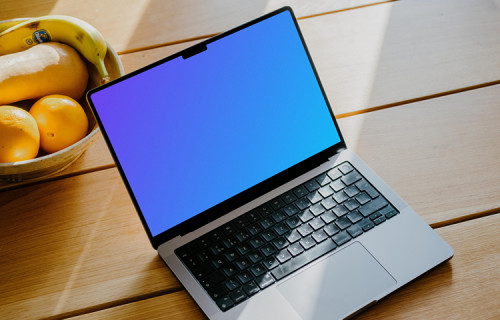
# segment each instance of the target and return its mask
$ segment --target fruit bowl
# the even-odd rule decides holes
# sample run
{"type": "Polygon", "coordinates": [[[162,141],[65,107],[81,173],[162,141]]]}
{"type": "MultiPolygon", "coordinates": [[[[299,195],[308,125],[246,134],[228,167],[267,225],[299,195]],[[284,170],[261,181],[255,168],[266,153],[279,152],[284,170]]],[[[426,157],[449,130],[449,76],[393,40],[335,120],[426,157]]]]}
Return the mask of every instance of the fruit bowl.
{"type": "MultiPolygon", "coordinates": [[[[36,158],[29,160],[7,163],[0,163],[0,183],[10,182],[34,181],[40,178],[54,175],[65,169],[80,157],[85,150],[98,138],[99,128],[89,105],[84,96],[78,101],[84,109],[89,121],[89,131],[85,137],[72,145],[55,153],[47,154],[40,153],[36,158]]],[[[111,80],[124,75],[123,67],[117,54],[108,43],[108,47],[104,61],[106,67],[111,80]]],[[[87,62],[89,74],[89,78],[86,90],[87,91],[100,85],[100,76],[98,71],[91,63],[87,62]]],[[[29,109],[29,106],[35,101],[24,101],[15,105],[29,109]]]]}

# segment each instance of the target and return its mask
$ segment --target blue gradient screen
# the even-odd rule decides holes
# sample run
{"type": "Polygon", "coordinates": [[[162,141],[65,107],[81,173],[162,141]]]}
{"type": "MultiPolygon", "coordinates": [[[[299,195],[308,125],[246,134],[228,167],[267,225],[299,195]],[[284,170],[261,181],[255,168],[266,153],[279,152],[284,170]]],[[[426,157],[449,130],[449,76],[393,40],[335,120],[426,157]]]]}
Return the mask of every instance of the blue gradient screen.
{"type": "Polygon", "coordinates": [[[186,59],[178,57],[95,92],[90,97],[152,235],[155,236],[339,142],[340,138],[290,13],[285,11],[208,44],[206,50],[186,59]]]}

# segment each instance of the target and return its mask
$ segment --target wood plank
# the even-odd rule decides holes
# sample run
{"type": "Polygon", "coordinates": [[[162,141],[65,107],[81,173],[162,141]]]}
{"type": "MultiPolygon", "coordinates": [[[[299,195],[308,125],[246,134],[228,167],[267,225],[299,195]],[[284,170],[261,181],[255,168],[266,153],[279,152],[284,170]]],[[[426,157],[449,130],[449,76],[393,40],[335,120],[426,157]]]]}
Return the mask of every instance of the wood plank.
{"type": "MultiPolygon", "coordinates": [[[[352,319],[491,319],[500,317],[500,300],[495,298],[500,296],[500,267],[500,242],[490,240],[497,239],[500,232],[500,213],[496,215],[465,222],[437,229],[437,232],[455,249],[455,256],[449,261],[437,267],[360,314],[352,319]]],[[[135,319],[139,318],[156,319],[161,319],[168,315],[170,319],[207,319],[185,290],[164,295],[72,318],[72,320],[97,319],[135,319]]]]}
{"type": "MultiPolygon", "coordinates": [[[[0,291],[0,318],[20,318],[27,319],[60,315],[76,315],[182,288],[150,246],[116,169],[115,168],[0,193],[0,280],[4,290],[0,291]]],[[[430,223],[463,218],[470,214],[500,207],[500,153],[497,130],[500,114],[497,97],[500,93],[500,86],[496,86],[343,119],[339,122],[351,146],[430,223]],[[476,109],[474,114],[469,113],[471,104],[476,109]]]]}
{"type": "MultiPolygon", "coordinates": [[[[347,115],[371,108],[375,108],[453,91],[493,82],[500,82],[500,12],[500,8],[488,0],[404,0],[301,20],[299,24],[328,97],[336,115],[347,115]]],[[[195,44],[201,40],[120,56],[127,73],[195,44]]]]}
{"type": "Polygon", "coordinates": [[[355,116],[341,119],[339,125],[349,148],[355,151],[431,225],[439,225],[446,221],[462,220],[467,216],[500,209],[500,139],[498,124],[500,120],[500,85],[488,87],[355,116]]]}
{"type": "MultiPolygon", "coordinates": [[[[490,6],[489,0],[444,0],[437,2],[407,0],[306,19],[299,22],[335,112],[340,117],[372,108],[400,103],[404,101],[461,89],[499,80],[500,60],[500,38],[496,36],[496,30],[500,31],[500,11],[490,6]]],[[[196,43],[190,42],[120,56],[127,73],[196,43]]],[[[100,140],[100,149],[92,153],[88,152],[79,167],[70,168],[72,174],[93,170],[95,165],[108,167],[113,165],[104,143],[100,140]]]]}
{"type": "Polygon", "coordinates": [[[95,307],[103,308],[113,303],[123,302],[132,297],[179,289],[179,284],[157,255],[156,251],[151,247],[137,215],[116,170],[112,169],[0,193],[0,281],[2,285],[0,292],[0,319],[30,319],[43,318],[95,307]]]}
{"type": "Polygon", "coordinates": [[[51,14],[60,14],[73,16],[84,20],[95,26],[104,36],[117,52],[179,41],[220,32],[250,20],[285,5],[293,7],[298,17],[302,17],[380,2],[376,0],[344,0],[330,1],[324,0],[312,2],[304,0],[296,0],[288,1],[282,0],[237,2],[226,0],[198,1],[194,0],[174,1],[160,1],[140,0],[136,1],[110,0],[90,0],[77,4],[70,0],[34,0],[20,2],[16,0],[3,0],[0,15],[0,20],[24,17],[34,17],[51,14]]]}

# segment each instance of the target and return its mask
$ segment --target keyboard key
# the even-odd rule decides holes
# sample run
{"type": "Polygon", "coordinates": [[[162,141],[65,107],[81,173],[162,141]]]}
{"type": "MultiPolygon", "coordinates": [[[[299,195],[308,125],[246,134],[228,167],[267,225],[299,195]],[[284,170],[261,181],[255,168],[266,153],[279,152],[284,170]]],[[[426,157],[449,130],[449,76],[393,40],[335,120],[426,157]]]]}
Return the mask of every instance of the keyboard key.
{"type": "Polygon", "coordinates": [[[271,215],[271,216],[276,223],[278,223],[282,221],[287,218],[287,216],[284,212],[280,210],[281,211],[277,211],[271,215]]]}
{"type": "Polygon", "coordinates": [[[305,210],[297,215],[303,223],[304,223],[314,218],[313,214],[308,210],[305,210]]]}
{"type": "Polygon", "coordinates": [[[325,198],[333,194],[334,192],[334,190],[327,185],[319,189],[318,192],[325,198]]]}
{"type": "Polygon", "coordinates": [[[238,239],[234,236],[229,236],[231,237],[226,238],[222,241],[224,245],[227,249],[231,248],[239,243],[238,239]]]}
{"type": "Polygon", "coordinates": [[[307,225],[309,224],[304,224],[296,229],[300,234],[303,238],[304,237],[310,234],[314,231],[311,226],[307,225]]]}
{"type": "Polygon", "coordinates": [[[273,211],[273,210],[269,204],[265,204],[256,209],[258,213],[259,212],[264,217],[272,213],[273,211]]]}
{"type": "Polygon", "coordinates": [[[264,258],[264,254],[259,250],[255,250],[248,255],[247,256],[249,260],[253,263],[256,263],[260,261],[264,258]]]}
{"type": "Polygon", "coordinates": [[[294,216],[290,218],[289,217],[286,221],[286,224],[292,229],[296,228],[297,227],[302,224],[301,220],[298,217],[294,216]]]}
{"type": "Polygon", "coordinates": [[[342,180],[343,183],[348,186],[362,179],[362,177],[358,172],[354,171],[351,172],[343,176],[340,180],[342,180]]]}
{"type": "Polygon", "coordinates": [[[324,186],[328,184],[332,181],[328,176],[326,173],[324,173],[320,175],[315,179],[321,186],[324,186]]]}
{"type": "Polygon", "coordinates": [[[249,243],[254,249],[259,247],[263,245],[264,243],[263,239],[259,236],[255,236],[257,237],[254,237],[248,241],[249,243]]]}
{"type": "Polygon", "coordinates": [[[277,250],[281,250],[282,249],[288,245],[288,241],[283,237],[278,237],[273,241],[273,245],[275,246],[277,250]]]}
{"type": "Polygon", "coordinates": [[[346,187],[344,190],[345,193],[351,198],[355,196],[360,193],[360,192],[355,185],[353,185],[346,187]]]}
{"type": "Polygon", "coordinates": [[[386,221],[386,220],[385,216],[380,216],[380,217],[376,219],[373,222],[376,224],[374,225],[378,225],[385,221],[386,221]]]}
{"type": "Polygon", "coordinates": [[[241,283],[237,280],[234,278],[232,278],[225,281],[224,284],[229,291],[235,290],[235,289],[240,287],[241,285],[241,283]]]}
{"type": "Polygon", "coordinates": [[[347,231],[353,239],[354,238],[355,238],[362,234],[363,232],[362,228],[358,225],[353,225],[347,229],[347,231]]]}
{"type": "Polygon", "coordinates": [[[328,224],[335,220],[337,218],[333,213],[332,211],[328,211],[326,212],[320,216],[321,218],[325,223],[326,224],[328,224]]]}
{"type": "Polygon", "coordinates": [[[304,186],[310,191],[308,192],[312,192],[320,188],[320,185],[313,179],[305,183],[304,182],[304,186]]]}
{"type": "Polygon", "coordinates": [[[238,271],[236,267],[234,265],[230,264],[230,265],[225,266],[222,270],[227,277],[231,277],[237,273],[238,271]]]}
{"type": "Polygon", "coordinates": [[[343,245],[351,239],[351,236],[346,232],[348,231],[342,231],[332,237],[332,240],[339,246],[343,245]]]}
{"type": "Polygon", "coordinates": [[[262,228],[260,226],[256,225],[252,225],[248,227],[247,230],[250,234],[250,235],[254,236],[262,231],[262,228]]]}
{"type": "Polygon", "coordinates": [[[332,236],[340,231],[340,228],[337,227],[336,224],[332,223],[323,228],[323,231],[327,233],[327,235],[331,237],[332,236]]]}
{"type": "Polygon", "coordinates": [[[243,284],[244,284],[252,280],[253,280],[253,276],[251,275],[249,271],[244,271],[242,272],[236,276],[237,279],[243,284]]]}
{"type": "Polygon", "coordinates": [[[371,221],[367,219],[362,221],[358,224],[362,227],[362,230],[366,232],[376,226],[375,225],[372,221],[371,221]]]}
{"type": "Polygon", "coordinates": [[[243,290],[241,289],[236,289],[236,290],[230,293],[229,295],[235,304],[237,304],[247,299],[247,297],[243,290]]]}
{"type": "Polygon", "coordinates": [[[329,197],[321,201],[321,205],[327,210],[329,210],[338,204],[336,202],[332,197],[329,197]]]}
{"type": "Polygon", "coordinates": [[[325,222],[319,217],[317,217],[310,221],[309,224],[315,231],[321,229],[324,225],[325,227],[325,222]]]}
{"type": "Polygon", "coordinates": [[[262,263],[268,270],[270,270],[274,268],[279,265],[278,261],[273,257],[268,257],[263,260],[262,263]]]}
{"type": "Polygon", "coordinates": [[[360,190],[364,191],[373,199],[379,196],[379,193],[364,179],[362,179],[362,180],[356,183],[357,188],[360,190]]]}
{"type": "Polygon", "coordinates": [[[292,193],[294,192],[290,191],[281,196],[281,199],[287,204],[289,204],[295,201],[298,198],[292,193]]]}
{"type": "Polygon", "coordinates": [[[328,171],[327,175],[329,176],[332,181],[338,179],[342,177],[342,173],[337,169],[339,168],[334,168],[329,171],[328,171]]]}
{"type": "Polygon", "coordinates": [[[246,259],[248,258],[243,257],[243,258],[236,260],[234,264],[240,269],[238,270],[243,270],[247,269],[250,265],[250,262],[246,259]]]}
{"type": "Polygon", "coordinates": [[[303,198],[296,201],[295,204],[300,210],[304,210],[310,206],[312,204],[305,198],[303,198]]]}
{"type": "Polygon", "coordinates": [[[353,224],[358,222],[362,220],[363,217],[362,216],[358,211],[354,211],[352,212],[351,212],[346,216],[353,224]]]}
{"type": "Polygon", "coordinates": [[[249,221],[243,216],[241,216],[235,219],[234,224],[236,227],[241,229],[247,227],[249,225],[249,221]]]}
{"type": "Polygon", "coordinates": [[[267,242],[271,241],[272,240],[277,237],[277,235],[272,229],[268,229],[270,230],[267,230],[262,233],[261,234],[262,238],[267,242]]]}
{"type": "Polygon", "coordinates": [[[324,212],[325,212],[325,208],[320,204],[322,203],[318,203],[314,205],[312,205],[309,209],[309,210],[314,216],[318,216],[324,212]]]}
{"type": "Polygon", "coordinates": [[[282,235],[289,231],[290,229],[286,223],[284,222],[282,222],[274,227],[273,229],[278,235],[282,235]]]}
{"type": "Polygon", "coordinates": [[[323,199],[322,195],[318,192],[313,192],[315,193],[311,193],[306,197],[310,202],[311,204],[315,204],[323,200],[323,199]]]}
{"type": "Polygon", "coordinates": [[[381,214],[380,211],[378,211],[374,213],[369,216],[369,217],[372,221],[382,216],[382,212],[381,214]]]}
{"type": "Polygon", "coordinates": [[[293,243],[300,240],[302,237],[298,232],[297,230],[294,230],[286,234],[286,239],[287,237],[288,242],[293,243]]]}
{"type": "Polygon", "coordinates": [[[255,277],[257,277],[265,273],[266,271],[266,270],[263,265],[260,263],[250,267],[249,270],[253,275],[255,277]]]}
{"type": "Polygon", "coordinates": [[[396,215],[397,215],[398,212],[395,210],[393,209],[391,210],[387,213],[385,215],[386,218],[389,219],[396,215]]]}
{"type": "Polygon", "coordinates": [[[246,214],[245,213],[245,218],[251,223],[253,223],[257,221],[261,218],[261,216],[258,212],[258,210],[254,210],[250,212],[246,214]]]}
{"type": "Polygon", "coordinates": [[[267,273],[255,279],[256,284],[261,288],[259,289],[263,289],[274,283],[275,281],[273,277],[270,273],[267,273]]]}
{"type": "Polygon", "coordinates": [[[319,243],[327,239],[328,239],[327,234],[322,230],[318,230],[312,234],[312,238],[318,243],[319,243]]]}
{"type": "Polygon", "coordinates": [[[341,217],[348,213],[349,212],[343,205],[339,205],[339,206],[333,208],[332,211],[337,217],[341,217]]]}
{"type": "Polygon", "coordinates": [[[367,195],[364,191],[354,198],[361,204],[359,205],[363,205],[371,200],[371,199],[368,194],[367,195]]]}
{"type": "Polygon", "coordinates": [[[236,249],[241,255],[245,255],[246,254],[252,250],[251,246],[245,243],[246,244],[242,244],[236,247],[236,249]]]}
{"type": "Polygon", "coordinates": [[[309,249],[315,245],[317,244],[311,236],[308,236],[299,241],[300,245],[305,249],[303,250],[307,250],[309,249]]]}
{"type": "Polygon", "coordinates": [[[267,257],[275,253],[276,252],[276,248],[270,243],[266,243],[262,248],[261,246],[260,251],[267,257]]]}
{"type": "Polygon", "coordinates": [[[341,217],[335,221],[335,223],[339,228],[343,230],[350,226],[351,224],[351,222],[345,217],[341,217]]]}
{"type": "Polygon", "coordinates": [[[341,180],[342,179],[337,179],[339,180],[335,180],[330,183],[330,187],[336,192],[338,192],[344,188],[345,186],[341,180]]]}
{"type": "Polygon", "coordinates": [[[354,199],[350,199],[346,201],[345,201],[343,205],[344,205],[347,210],[352,211],[356,209],[360,206],[358,202],[354,199]]]}
{"type": "Polygon", "coordinates": [[[217,269],[221,268],[226,262],[222,257],[223,256],[219,256],[219,257],[211,261],[212,265],[217,269]]]}
{"type": "Polygon", "coordinates": [[[225,275],[219,270],[216,271],[210,274],[201,281],[203,286],[207,289],[209,289],[213,287],[226,279],[225,275]]]}
{"type": "Polygon", "coordinates": [[[309,191],[305,188],[306,187],[302,185],[293,189],[293,193],[298,197],[296,198],[301,198],[309,193],[309,191]]]}
{"type": "Polygon", "coordinates": [[[266,218],[260,221],[260,226],[261,224],[262,228],[267,229],[271,227],[275,224],[274,220],[270,218],[266,218]]]}
{"type": "Polygon", "coordinates": [[[235,236],[239,242],[243,242],[250,238],[250,234],[245,230],[241,230],[237,232],[236,231],[235,236]]]}
{"type": "Polygon", "coordinates": [[[283,208],[283,210],[288,216],[292,216],[300,211],[298,209],[294,204],[291,204],[283,208]]]}
{"type": "Polygon", "coordinates": [[[371,201],[359,208],[359,212],[365,217],[366,217],[388,205],[388,203],[384,198],[380,197],[373,200],[371,201]]]}
{"type": "Polygon", "coordinates": [[[285,249],[281,251],[280,252],[276,257],[280,263],[283,263],[291,259],[291,254],[285,249]]]}
{"type": "Polygon", "coordinates": [[[226,236],[230,235],[236,231],[236,227],[231,223],[228,223],[224,225],[223,224],[222,229],[223,231],[226,236]]]}
{"type": "Polygon", "coordinates": [[[340,191],[332,196],[335,201],[339,204],[340,204],[349,199],[346,194],[342,191],[340,191]]]}
{"type": "Polygon", "coordinates": [[[216,300],[216,303],[222,311],[225,311],[229,309],[235,305],[229,296],[224,296],[226,297],[221,298],[218,300],[216,300]]]}
{"type": "Polygon", "coordinates": [[[247,295],[247,296],[251,296],[259,292],[260,290],[259,288],[253,280],[252,282],[245,284],[242,288],[247,295]]]}
{"type": "Polygon", "coordinates": [[[279,210],[280,209],[286,205],[285,202],[278,197],[274,199],[270,202],[271,207],[275,210],[279,210]]]}
{"type": "Polygon", "coordinates": [[[354,170],[354,168],[349,163],[345,163],[339,166],[339,170],[344,174],[348,174],[350,172],[354,170]]]}
{"type": "Polygon", "coordinates": [[[229,292],[227,288],[226,288],[224,284],[219,284],[208,291],[210,296],[215,300],[216,300],[227,294],[229,292]]]}

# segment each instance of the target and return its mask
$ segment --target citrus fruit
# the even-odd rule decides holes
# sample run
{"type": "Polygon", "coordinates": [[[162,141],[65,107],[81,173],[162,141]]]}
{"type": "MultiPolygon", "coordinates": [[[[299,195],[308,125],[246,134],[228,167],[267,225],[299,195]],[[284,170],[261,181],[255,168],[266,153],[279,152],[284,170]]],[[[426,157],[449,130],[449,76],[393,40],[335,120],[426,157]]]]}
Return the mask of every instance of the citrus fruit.
{"type": "Polygon", "coordinates": [[[27,160],[35,158],[39,150],[40,138],[39,133],[35,119],[26,111],[20,108],[6,105],[7,106],[0,106],[0,163],[13,162],[27,160]]]}
{"type": "Polygon", "coordinates": [[[50,153],[56,152],[65,148],[73,144],[83,138],[87,134],[88,126],[88,119],[83,109],[79,103],[72,98],[62,95],[49,95],[40,99],[31,107],[30,112],[38,124],[38,128],[40,133],[40,146],[45,152],[50,153]]]}

